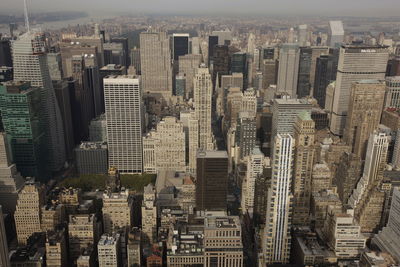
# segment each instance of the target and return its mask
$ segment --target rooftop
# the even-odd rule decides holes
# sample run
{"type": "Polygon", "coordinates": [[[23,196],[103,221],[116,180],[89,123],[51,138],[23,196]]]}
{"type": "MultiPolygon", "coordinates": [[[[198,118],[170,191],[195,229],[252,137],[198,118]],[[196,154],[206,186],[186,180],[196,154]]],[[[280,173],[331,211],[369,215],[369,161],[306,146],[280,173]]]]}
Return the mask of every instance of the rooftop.
{"type": "Polygon", "coordinates": [[[226,151],[212,151],[209,150],[205,151],[199,151],[197,154],[197,158],[227,158],[228,156],[226,151]]]}

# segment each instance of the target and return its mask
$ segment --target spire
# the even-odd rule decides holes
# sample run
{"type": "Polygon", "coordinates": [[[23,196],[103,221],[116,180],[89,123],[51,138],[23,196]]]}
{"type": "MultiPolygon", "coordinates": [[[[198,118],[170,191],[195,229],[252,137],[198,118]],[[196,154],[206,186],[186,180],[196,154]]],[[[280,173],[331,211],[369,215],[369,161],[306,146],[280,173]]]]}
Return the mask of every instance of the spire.
{"type": "Polygon", "coordinates": [[[30,30],[29,20],[28,13],[27,0],[24,0],[24,12],[25,22],[25,26],[27,30],[28,33],[30,30]]]}

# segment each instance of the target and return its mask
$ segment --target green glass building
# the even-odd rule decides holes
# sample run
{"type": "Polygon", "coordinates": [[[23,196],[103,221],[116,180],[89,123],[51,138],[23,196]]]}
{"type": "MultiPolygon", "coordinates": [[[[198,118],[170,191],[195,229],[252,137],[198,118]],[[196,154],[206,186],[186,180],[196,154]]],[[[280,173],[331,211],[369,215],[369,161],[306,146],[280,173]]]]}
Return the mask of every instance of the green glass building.
{"type": "Polygon", "coordinates": [[[11,148],[13,160],[23,177],[34,177],[43,181],[50,177],[48,169],[45,134],[41,105],[41,99],[40,88],[31,87],[29,82],[7,82],[0,85],[0,109],[2,116],[3,126],[8,138],[8,142],[11,148]]]}

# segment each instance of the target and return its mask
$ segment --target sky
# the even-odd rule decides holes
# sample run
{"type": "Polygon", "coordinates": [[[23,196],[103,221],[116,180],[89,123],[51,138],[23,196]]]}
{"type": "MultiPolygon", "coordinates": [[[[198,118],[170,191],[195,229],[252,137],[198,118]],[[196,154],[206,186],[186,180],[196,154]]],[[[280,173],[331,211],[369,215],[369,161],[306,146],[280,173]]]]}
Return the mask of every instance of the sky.
{"type": "MultiPolygon", "coordinates": [[[[60,11],[64,10],[73,11],[84,11],[88,13],[99,12],[123,12],[135,14],[135,13],[198,14],[234,14],[299,15],[345,16],[372,16],[376,17],[387,16],[400,16],[400,0],[28,0],[31,6],[30,10],[34,13],[45,11],[60,11]]],[[[23,0],[0,0],[0,11],[14,11],[23,10],[23,0]]]]}

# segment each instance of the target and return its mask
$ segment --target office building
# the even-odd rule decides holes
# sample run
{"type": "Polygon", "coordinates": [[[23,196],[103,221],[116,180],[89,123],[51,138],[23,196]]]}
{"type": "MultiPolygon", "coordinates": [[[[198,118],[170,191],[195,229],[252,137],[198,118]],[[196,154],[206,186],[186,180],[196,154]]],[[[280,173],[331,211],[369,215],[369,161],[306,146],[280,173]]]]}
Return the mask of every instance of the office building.
{"type": "Polygon", "coordinates": [[[216,36],[210,35],[208,38],[208,65],[210,66],[211,62],[212,63],[214,55],[214,50],[216,45],[218,45],[218,36],[216,36]]]}
{"type": "Polygon", "coordinates": [[[6,232],[4,223],[4,219],[1,204],[0,207],[0,266],[5,267],[10,267],[9,255],[6,232]]]}
{"type": "Polygon", "coordinates": [[[211,213],[210,215],[206,215],[204,219],[204,265],[207,266],[214,266],[212,265],[231,267],[243,267],[243,250],[241,226],[240,221],[238,216],[229,216],[211,213]]]}
{"type": "Polygon", "coordinates": [[[340,48],[339,57],[338,70],[333,94],[332,105],[332,109],[326,108],[331,111],[330,122],[330,129],[333,134],[338,135],[343,135],[343,131],[346,125],[346,121],[349,105],[352,83],[362,80],[368,79],[383,80],[385,76],[386,67],[388,59],[388,51],[387,47],[381,46],[353,45],[344,45],[340,48]]]}
{"type": "Polygon", "coordinates": [[[88,248],[83,249],[82,252],[76,261],[76,263],[77,267],[93,267],[97,266],[97,262],[98,256],[97,258],[97,253],[95,252],[94,245],[89,245],[88,248]]]}
{"type": "Polygon", "coordinates": [[[77,214],[75,215],[70,215],[69,218],[68,230],[69,244],[69,256],[71,261],[75,262],[84,250],[98,243],[99,235],[99,227],[96,216],[95,214],[77,214]]]}
{"type": "Polygon", "coordinates": [[[199,67],[202,60],[202,56],[199,54],[188,54],[179,57],[179,73],[184,75],[185,79],[185,98],[189,98],[193,97],[193,93],[194,87],[193,79],[198,68],[199,67]]]}
{"type": "Polygon", "coordinates": [[[33,266],[37,267],[45,265],[45,233],[36,233],[30,237],[26,245],[20,246],[15,250],[13,252],[10,257],[11,266],[33,266]]]}
{"type": "Polygon", "coordinates": [[[124,37],[111,37],[110,40],[113,43],[121,44],[122,46],[123,53],[125,58],[124,60],[126,64],[124,65],[127,69],[130,63],[131,63],[130,60],[129,47],[129,43],[128,38],[124,37]]]}
{"type": "Polygon", "coordinates": [[[98,250],[98,255],[99,267],[117,267],[121,266],[121,251],[120,244],[121,240],[120,234],[116,233],[112,235],[108,235],[106,234],[102,235],[99,241],[97,246],[98,250]]]}
{"type": "Polygon", "coordinates": [[[131,226],[132,222],[132,209],[133,201],[129,194],[129,189],[124,191],[116,192],[107,192],[103,193],[103,209],[102,207],[103,218],[104,232],[110,234],[119,229],[127,227],[128,230],[131,226]]]}
{"type": "Polygon", "coordinates": [[[373,237],[372,243],[378,246],[381,251],[385,252],[390,253],[393,258],[397,261],[400,261],[400,245],[398,241],[400,237],[400,229],[398,226],[400,222],[400,191],[399,187],[394,187],[393,193],[389,215],[388,223],[378,234],[373,237]]]}
{"type": "Polygon", "coordinates": [[[106,110],[107,130],[109,167],[115,167],[122,173],[142,173],[142,118],[141,91],[139,85],[139,79],[132,76],[111,76],[104,79],[105,105],[106,110]]]}
{"type": "Polygon", "coordinates": [[[46,233],[46,266],[53,267],[64,267],[68,266],[68,254],[66,241],[65,234],[65,229],[54,231],[50,231],[46,233]]]}
{"type": "Polygon", "coordinates": [[[294,132],[293,136],[295,144],[294,159],[293,195],[294,196],[293,203],[293,225],[309,225],[310,202],[312,189],[312,183],[313,163],[315,159],[315,149],[314,145],[315,133],[315,124],[308,112],[303,112],[298,115],[297,121],[294,126],[294,132]]]}
{"type": "Polygon", "coordinates": [[[317,60],[320,57],[324,55],[334,54],[336,50],[338,53],[338,49],[329,49],[329,47],[325,46],[311,46],[311,55],[310,74],[310,81],[312,89],[314,86],[315,77],[317,60]]]}
{"type": "Polygon", "coordinates": [[[212,79],[213,85],[214,87],[217,83],[220,83],[220,76],[229,74],[231,61],[229,47],[226,45],[216,45],[214,48],[214,52],[212,60],[212,79]]]}
{"type": "Polygon", "coordinates": [[[279,66],[278,71],[277,86],[278,92],[284,93],[292,98],[296,98],[297,93],[298,75],[299,71],[300,51],[298,44],[283,44],[280,50],[279,59],[279,66]]]}
{"type": "Polygon", "coordinates": [[[179,74],[175,76],[175,88],[174,95],[179,96],[183,98],[186,96],[186,87],[185,89],[186,83],[186,79],[184,75],[183,74],[179,74]]]}
{"type": "Polygon", "coordinates": [[[338,194],[340,198],[343,203],[348,203],[348,200],[351,195],[352,191],[356,186],[359,179],[362,175],[362,162],[360,157],[352,153],[346,152],[342,154],[339,162],[335,178],[337,187],[338,194]]]}
{"type": "Polygon", "coordinates": [[[305,99],[298,99],[282,98],[280,99],[274,99],[272,107],[273,112],[272,125],[272,135],[273,137],[281,133],[287,133],[294,134],[294,125],[296,121],[299,114],[304,111],[311,112],[312,105],[305,99]]]}
{"type": "Polygon", "coordinates": [[[104,54],[104,63],[105,65],[112,64],[120,65],[126,67],[127,65],[127,59],[126,52],[122,43],[108,42],[110,43],[105,43],[103,44],[104,54]]]}
{"type": "Polygon", "coordinates": [[[312,48],[310,47],[300,47],[299,64],[298,76],[297,87],[297,97],[300,98],[305,97],[310,95],[311,91],[311,74],[312,52],[312,48]]]}
{"type": "Polygon", "coordinates": [[[202,211],[222,210],[226,210],[227,206],[227,197],[228,175],[228,156],[226,151],[199,151],[197,155],[196,197],[196,206],[197,210],[202,211]]]}
{"type": "Polygon", "coordinates": [[[189,34],[185,33],[175,33],[172,35],[173,51],[173,57],[174,61],[180,60],[179,59],[179,57],[184,55],[189,54],[189,34]]]}
{"type": "Polygon", "coordinates": [[[149,32],[140,32],[140,52],[142,87],[143,94],[152,93],[159,93],[167,100],[172,94],[172,71],[170,53],[169,40],[165,32],[149,32]]]}
{"type": "Polygon", "coordinates": [[[242,111],[244,112],[239,112],[236,128],[236,146],[240,149],[239,155],[239,159],[243,159],[251,154],[256,145],[256,118],[251,113],[247,111],[242,111]]]}
{"type": "Polygon", "coordinates": [[[321,108],[325,108],[325,103],[327,86],[332,82],[336,80],[337,69],[338,63],[338,55],[339,49],[331,49],[329,55],[322,55],[316,59],[315,75],[315,79],[311,80],[313,83],[313,96],[317,101],[321,108]]]}
{"type": "Polygon", "coordinates": [[[311,192],[312,194],[320,192],[321,190],[325,190],[331,188],[332,184],[332,173],[326,162],[320,162],[322,163],[318,163],[314,164],[312,171],[311,184],[311,192]]]}
{"type": "Polygon", "coordinates": [[[127,254],[127,258],[128,266],[141,266],[141,254],[142,256],[141,249],[141,232],[139,228],[133,227],[129,233],[128,233],[127,254]]]}
{"type": "Polygon", "coordinates": [[[47,58],[49,70],[49,73],[52,81],[61,81],[63,76],[62,69],[62,61],[60,52],[50,52],[48,53],[47,54],[47,58]]]}
{"type": "Polygon", "coordinates": [[[65,208],[61,203],[60,204],[58,199],[52,199],[54,200],[49,200],[46,204],[41,207],[41,227],[43,232],[51,231],[55,230],[57,226],[66,221],[65,214],[65,208]]]}
{"type": "Polygon", "coordinates": [[[207,68],[203,66],[197,69],[194,79],[194,103],[196,119],[198,120],[199,130],[199,144],[198,146],[200,149],[207,150],[213,149],[212,133],[211,124],[212,98],[212,93],[213,89],[211,77],[207,68]]]}
{"type": "Polygon", "coordinates": [[[33,182],[29,181],[24,186],[18,194],[18,199],[16,209],[14,216],[16,229],[18,244],[22,245],[26,245],[28,239],[31,235],[35,233],[42,232],[41,225],[41,208],[43,204],[44,199],[44,195],[42,193],[42,189],[38,185],[33,182]]]}
{"type": "Polygon", "coordinates": [[[262,259],[263,264],[267,264],[280,263],[284,264],[289,262],[290,254],[290,247],[291,241],[290,230],[292,223],[292,202],[293,196],[290,189],[292,181],[293,159],[293,151],[295,144],[294,140],[290,134],[278,134],[275,138],[272,169],[271,187],[268,189],[267,204],[267,212],[264,230],[262,234],[262,259]]]}
{"type": "Polygon", "coordinates": [[[342,213],[342,203],[339,198],[338,194],[333,190],[328,189],[324,188],[318,192],[313,192],[311,200],[310,214],[315,225],[315,228],[319,230],[323,229],[325,222],[327,219],[328,210],[332,210],[333,212],[342,213]]]}
{"type": "Polygon", "coordinates": [[[6,134],[4,132],[0,132],[0,185],[0,204],[4,213],[14,213],[17,202],[18,193],[24,184],[24,180],[20,174],[17,170],[16,165],[12,163],[11,151],[8,146],[6,134]]]}
{"type": "Polygon", "coordinates": [[[13,65],[11,48],[11,44],[10,40],[0,38],[0,66],[12,67],[13,65]]]}
{"type": "Polygon", "coordinates": [[[328,38],[327,42],[330,47],[335,48],[340,47],[344,41],[344,30],[342,21],[330,21],[329,23],[329,27],[328,38]]]}
{"type": "Polygon", "coordinates": [[[157,208],[155,204],[156,198],[155,190],[153,185],[149,184],[149,185],[145,186],[144,190],[143,199],[141,210],[142,220],[142,235],[144,242],[152,244],[157,238],[157,208]]]}
{"type": "Polygon", "coordinates": [[[186,170],[186,159],[185,138],[185,134],[182,122],[178,121],[175,117],[168,116],[164,118],[157,124],[157,128],[148,133],[147,136],[143,137],[143,142],[145,146],[143,155],[145,162],[146,169],[149,169],[150,163],[153,162],[155,171],[166,170],[180,171],[182,172],[186,170]],[[151,150],[152,147],[154,151],[151,150]]]}
{"type": "Polygon", "coordinates": [[[28,82],[8,82],[0,86],[0,110],[2,114],[2,120],[14,160],[14,162],[23,176],[34,176],[43,179],[48,178],[49,174],[48,169],[48,160],[47,153],[49,144],[45,138],[45,130],[43,126],[44,122],[44,115],[41,108],[41,93],[39,88],[32,88],[28,82]]]}
{"type": "MultiPolygon", "coordinates": [[[[43,114],[45,129],[45,137],[47,145],[47,154],[49,155],[47,163],[51,171],[57,171],[63,167],[66,159],[64,133],[62,118],[54,90],[51,80],[47,63],[47,57],[45,53],[45,39],[44,34],[28,31],[13,42],[13,56],[14,80],[19,81],[30,82],[32,86],[40,88],[40,98],[43,114]]],[[[18,162],[16,163],[19,168],[18,162]]]]}
{"type": "Polygon", "coordinates": [[[241,208],[243,213],[248,213],[252,218],[254,213],[255,192],[256,180],[263,174],[264,160],[264,156],[259,148],[255,147],[252,152],[247,159],[247,166],[246,175],[244,179],[242,184],[241,201],[241,208]]]}
{"type": "Polygon", "coordinates": [[[351,210],[349,210],[345,213],[336,213],[332,211],[334,210],[329,210],[327,216],[326,222],[324,228],[325,241],[327,242],[329,247],[333,249],[338,259],[358,260],[361,254],[366,246],[366,237],[361,232],[361,227],[357,223],[353,217],[351,210]]]}
{"type": "Polygon", "coordinates": [[[138,74],[139,76],[141,72],[140,55],[140,49],[135,46],[135,47],[131,49],[130,53],[131,61],[131,66],[133,66],[135,68],[137,76],[138,74]]]}
{"type": "Polygon", "coordinates": [[[248,82],[249,77],[248,76],[249,71],[248,60],[248,54],[243,52],[237,52],[231,55],[230,73],[242,73],[243,75],[243,88],[247,88],[249,83],[248,82]]]}
{"type": "Polygon", "coordinates": [[[0,82],[5,82],[13,80],[13,68],[11,67],[0,66],[0,82]]]}
{"type": "Polygon", "coordinates": [[[377,128],[380,121],[382,111],[384,103],[385,91],[385,85],[384,81],[372,80],[361,80],[352,84],[349,100],[349,105],[346,122],[346,126],[343,138],[345,142],[353,148],[353,153],[364,159],[366,151],[368,138],[373,131],[377,128]]]}
{"type": "Polygon", "coordinates": [[[226,29],[227,30],[218,30],[212,31],[211,35],[213,36],[217,36],[218,38],[218,45],[230,45],[230,44],[232,40],[232,33],[230,30],[226,29]]]}
{"type": "Polygon", "coordinates": [[[385,108],[400,108],[400,76],[395,76],[393,77],[386,77],[386,91],[385,104],[385,108]]]}
{"type": "Polygon", "coordinates": [[[103,142],[82,142],[78,147],[74,149],[77,170],[80,175],[89,174],[103,174],[107,173],[108,167],[108,154],[107,143],[103,142]]]}

